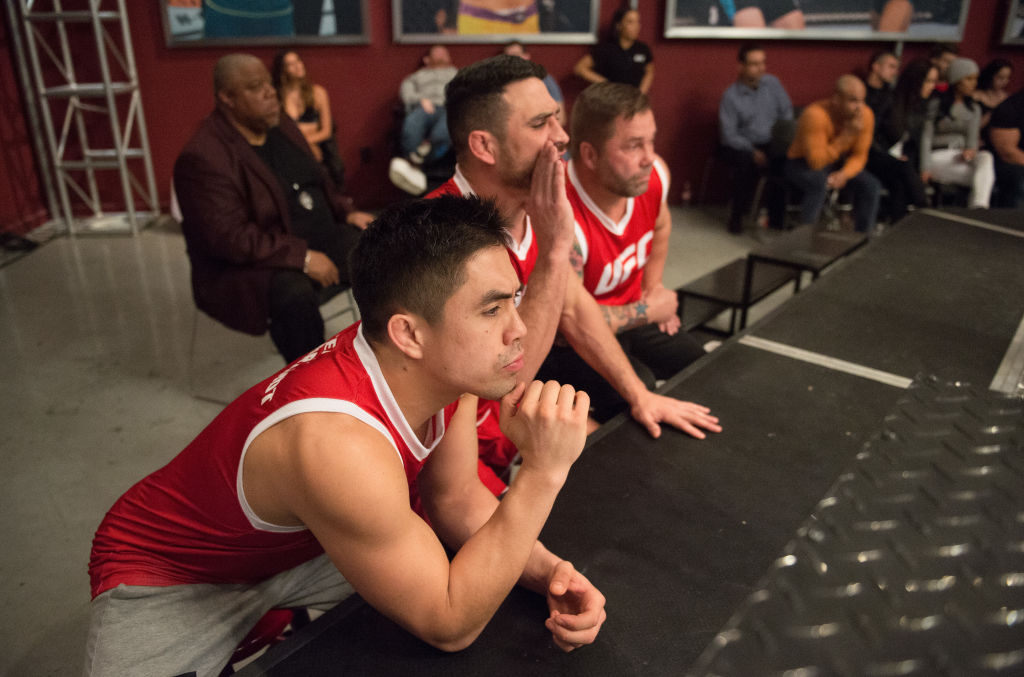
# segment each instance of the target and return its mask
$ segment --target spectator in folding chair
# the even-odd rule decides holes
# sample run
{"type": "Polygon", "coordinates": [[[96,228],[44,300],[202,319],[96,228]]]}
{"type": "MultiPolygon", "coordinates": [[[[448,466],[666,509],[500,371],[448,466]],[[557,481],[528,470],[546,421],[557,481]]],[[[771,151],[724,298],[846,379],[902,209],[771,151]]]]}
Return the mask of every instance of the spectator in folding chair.
{"type": "Polygon", "coordinates": [[[957,46],[952,44],[939,42],[934,44],[930,51],[930,59],[938,70],[939,77],[939,81],[936,86],[933,96],[937,96],[947,91],[949,87],[948,79],[948,69],[951,64],[959,55],[959,50],[957,46]]]}
{"type": "Polygon", "coordinates": [[[1013,63],[1005,59],[993,59],[982,68],[979,74],[977,88],[972,97],[980,104],[982,112],[982,138],[984,145],[990,147],[990,140],[987,133],[992,111],[1010,96],[1009,86],[1013,75],[1013,63]]]}
{"type": "Polygon", "coordinates": [[[446,116],[444,90],[446,85],[455,75],[458,70],[453,64],[448,49],[442,45],[432,45],[422,59],[423,66],[402,80],[399,91],[405,114],[401,127],[399,143],[399,154],[391,160],[389,167],[389,178],[396,186],[413,195],[421,195],[427,189],[427,177],[422,167],[440,159],[449,152],[451,145],[446,116]]]}
{"type": "Polygon", "coordinates": [[[890,50],[881,50],[872,54],[868,64],[868,71],[864,81],[866,88],[865,102],[872,110],[875,115],[876,121],[883,116],[892,102],[893,89],[899,73],[900,60],[890,50]]]}
{"type": "Polygon", "coordinates": [[[644,42],[639,39],[641,20],[638,10],[623,7],[614,12],[610,38],[593,46],[590,51],[575,64],[574,73],[589,83],[608,81],[624,83],[638,87],[644,94],[649,93],[654,77],[654,57],[651,48],[644,42]]]}
{"type": "Polygon", "coordinates": [[[887,106],[877,111],[875,129],[867,165],[868,170],[882,181],[889,191],[888,216],[892,222],[897,222],[906,214],[911,204],[918,208],[927,206],[928,199],[920,171],[920,149],[929,98],[938,79],[938,69],[927,59],[921,58],[910,62],[900,75],[887,106]]]}
{"type": "Polygon", "coordinates": [[[339,153],[329,95],[324,87],[311,81],[301,57],[293,50],[282,50],[275,55],[271,70],[273,82],[285,113],[294,120],[307,140],[316,159],[325,166],[336,186],[340,189],[344,186],[344,165],[339,153]]]}
{"type": "Polygon", "coordinates": [[[957,58],[949,66],[947,76],[950,87],[946,92],[930,101],[922,137],[921,160],[922,179],[969,188],[968,206],[974,208],[988,208],[995,181],[994,158],[990,152],[980,149],[981,106],[972,96],[977,84],[979,69],[973,59],[957,58]]]}
{"type": "MultiPolygon", "coordinates": [[[[738,78],[723,93],[718,109],[721,156],[732,169],[732,195],[728,220],[728,231],[735,234],[742,233],[760,177],[764,174],[781,175],[781,165],[785,158],[774,157],[771,152],[772,131],[776,121],[793,119],[793,108],[789,97],[778,78],[766,72],[766,52],[760,45],[755,43],[743,43],[738,52],[738,78]]],[[[770,224],[775,228],[782,228],[785,212],[785,192],[772,184],[767,191],[770,224]]]]}
{"type": "Polygon", "coordinates": [[[1024,88],[1009,97],[994,110],[990,123],[990,135],[996,160],[995,164],[999,189],[999,207],[1024,208],[1024,88]]]}
{"type": "Polygon", "coordinates": [[[857,76],[846,74],[837,79],[832,97],[809,104],[800,116],[795,137],[788,151],[785,172],[788,180],[803,191],[800,207],[800,218],[802,224],[816,224],[830,190],[841,190],[848,186],[853,191],[853,216],[857,232],[870,232],[876,224],[881,188],[880,182],[865,169],[874,129],[874,114],[865,103],[866,87],[857,76]]]}
{"type": "Polygon", "coordinates": [[[190,262],[193,294],[198,308],[230,328],[259,336],[269,330],[275,346],[288,363],[308,353],[324,341],[324,326],[318,305],[349,286],[347,255],[373,216],[353,209],[351,199],[339,194],[325,169],[317,162],[297,125],[282,111],[268,70],[256,56],[232,53],[219,59],[214,69],[215,108],[181,152],[174,166],[174,185],[190,262]]]}

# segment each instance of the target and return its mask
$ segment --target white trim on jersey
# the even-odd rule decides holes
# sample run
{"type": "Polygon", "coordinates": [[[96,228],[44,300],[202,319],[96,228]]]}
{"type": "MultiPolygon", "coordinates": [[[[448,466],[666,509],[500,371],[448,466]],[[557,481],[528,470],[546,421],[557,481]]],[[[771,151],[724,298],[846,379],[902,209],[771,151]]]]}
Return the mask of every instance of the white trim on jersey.
{"type": "Polygon", "coordinates": [[[580,249],[583,265],[587,263],[589,255],[589,245],[584,232],[578,220],[574,220],[574,229],[576,240],[580,249]]]}
{"type": "MultiPolygon", "coordinates": [[[[525,262],[533,240],[533,229],[528,215],[526,221],[525,234],[521,242],[516,242],[510,231],[507,231],[514,245],[508,249],[522,262],[525,262]]],[[[462,173],[460,167],[456,164],[453,180],[462,195],[467,197],[476,195],[468,181],[462,173]]]]}
{"type": "Polygon", "coordinates": [[[608,231],[617,236],[621,236],[630,222],[633,213],[635,198],[626,198],[626,209],[624,215],[617,223],[604,213],[582,187],[575,169],[574,160],[570,159],[568,163],[568,171],[569,179],[586,207],[608,231]]]}
{"type": "MultiPolygon", "coordinates": [[[[283,526],[265,522],[256,515],[245,497],[242,471],[246,454],[252,442],[262,433],[274,425],[293,416],[305,413],[337,413],[349,415],[377,430],[390,443],[404,467],[404,460],[391,433],[381,421],[353,402],[334,398],[308,398],[290,402],[271,413],[254,427],[248,436],[243,447],[236,476],[236,490],[240,507],[253,528],[267,532],[286,533],[304,531],[306,526],[283,526]]],[[[425,460],[443,437],[445,430],[444,411],[436,412],[429,427],[427,445],[420,442],[407,421],[385,379],[375,355],[365,339],[360,324],[353,345],[387,417],[397,430],[412,454],[419,461],[425,460]]]]}
{"type": "Polygon", "coordinates": [[[432,424],[429,428],[426,446],[420,441],[406,419],[383,375],[375,355],[363,335],[361,323],[353,344],[389,420],[399,432],[403,441],[416,459],[422,462],[426,459],[443,436],[445,429],[443,410],[434,415],[432,424]]]}
{"type": "Polygon", "coordinates": [[[274,425],[295,415],[318,412],[347,414],[374,428],[384,436],[395,450],[401,463],[402,458],[388,430],[380,421],[353,403],[348,401],[329,398],[309,398],[288,403],[275,411],[258,423],[250,433],[243,448],[236,477],[236,488],[239,504],[252,527],[258,530],[279,533],[303,532],[308,527],[302,526],[285,526],[268,523],[257,516],[245,497],[243,486],[243,474],[244,460],[251,443],[262,433],[274,425]]]}
{"type": "MultiPolygon", "coordinates": [[[[586,207],[608,231],[618,236],[622,235],[629,224],[633,213],[635,198],[626,198],[627,206],[623,217],[618,222],[614,221],[603,212],[583,188],[575,170],[574,162],[571,158],[568,163],[568,173],[570,181],[586,207]]],[[[653,162],[653,171],[657,171],[662,187],[661,203],[667,202],[669,189],[666,170],[659,158],[653,162]]],[[[586,248],[585,242],[581,242],[581,248],[586,248]]],[[[577,233],[581,232],[577,225],[577,233]]]]}

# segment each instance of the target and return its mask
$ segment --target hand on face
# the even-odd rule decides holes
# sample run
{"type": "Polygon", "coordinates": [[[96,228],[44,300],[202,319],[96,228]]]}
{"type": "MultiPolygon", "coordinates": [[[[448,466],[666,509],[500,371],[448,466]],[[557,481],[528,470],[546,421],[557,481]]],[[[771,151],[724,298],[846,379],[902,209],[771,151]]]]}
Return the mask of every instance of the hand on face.
{"type": "Polygon", "coordinates": [[[565,188],[565,170],[560,158],[561,149],[553,142],[549,140],[538,155],[533,170],[529,196],[525,208],[537,237],[539,250],[544,253],[560,248],[569,248],[573,238],[573,213],[565,188]]]}

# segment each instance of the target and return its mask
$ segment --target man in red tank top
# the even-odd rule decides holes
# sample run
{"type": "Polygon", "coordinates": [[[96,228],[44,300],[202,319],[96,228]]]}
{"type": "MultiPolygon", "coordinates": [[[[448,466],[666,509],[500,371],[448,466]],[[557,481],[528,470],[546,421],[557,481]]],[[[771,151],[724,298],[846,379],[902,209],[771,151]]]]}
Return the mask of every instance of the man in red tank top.
{"type": "MultiPolygon", "coordinates": [[[[652,393],[637,374],[603,318],[600,308],[568,266],[573,233],[572,209],[566,196],[564,165],[559,158],[569,138],[557,121],[558,107],[543,84],[544,68],[536,63],[501,54],[461,69],[446,89],[449,129],[457,159],[456,175],[430,196],[442,194],[475,195],[494,200],[507,222],[512,241],[508,250],[525,287],[519,310],[527,327],[525,376],[534,377],[551,347],[557,330],[562,332],[570,345],[609,383],[637,420],[655,437],[660,435],[660,423],[667,423],[702,439],[702,429],[718,430],[717,419],[701,406],[652,393]]],[[[488,422],[494,422],[494,405],[489,416],[486,409],[480,412],[481,457],[509,461],[515,450],[488,422]]]]}
{"type": "MultiPolygon", "coordinates": [[[[567,187],[575,219],[575,240],[571,265],[599,304],[605,319],[641,377],[648,383],[670,378],[705,353],[701,344],[680,328],[676,293],[662,284],[672,224],[667,199],[670,177],[667,167],[654,151],[656,124],[647,97],[632,86],[608,82],[588,86],[574,102],[567,187]]],[[[569,382],[589,393],[594,401],[601,379],[570,347],[555,346],[539,372],[540,377],[569,382]]]]}
{"type": "Polygon", "coordinates": [[[330,607],[355,590],[372,606],[423,640],[443,650],[458,650],[473,642],[517,581],[547,596],[551,610],[546,623],[557,645],[568,651],[594,640],[605,617],[603,595],[583,576],[536,541],[552,505],[584,443],[589,399],[568,385],[522,381],[524,326],[514,306],[521,284],[506,252],[504,222],[491,203],[453,197],[409,202],[385,211],[362,237],[353,257],[353,289],[363,319],[235,400],[173,461],[127,490],[97,530],[90,562],[93,596],[85,673],[94,675],[218,673],[249,628],[270,608],[297,606],[330,607]],[[521,475],[499,504],[476,476],[476,396],[501,402],[503,428],[524,457],[521,475]],[[436,533],[410,507],[410,490],[414,482],[436,533]],[[450,563],[439,537],[458,554],[450,563]]]}

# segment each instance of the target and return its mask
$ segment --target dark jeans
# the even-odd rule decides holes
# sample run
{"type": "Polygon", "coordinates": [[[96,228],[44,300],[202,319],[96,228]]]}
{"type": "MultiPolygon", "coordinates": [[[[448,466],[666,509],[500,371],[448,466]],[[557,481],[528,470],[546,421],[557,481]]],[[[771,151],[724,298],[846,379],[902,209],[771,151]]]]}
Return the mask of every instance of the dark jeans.
{"type": "MultiPolygon", "coordinates": [[[[769,212],[769,222],[774,229],[783,227],[785,212],[785,188],[781,181],[783,158],[771,159],[768,167],[759,167],[754,161],[753,152],[724,146],[720,148],[720,156],[732,169],[732,193],[728,225],[730,232],[741,232],[743,225],[743,218],[750,212],[755,191],[762,174],[766,174],[767,182],[764,198],[769,212]]],[[[768,145],[757,147],[767,155],[768,145]]]]}
{"type": "Polygon", "coordinates": [[[992,206],[1015,208],[1024,208],[1024,166],[1005,162],[994,152],[995,159],[996,181],[999,204],[992,206]]]}
{"type": "Polygon", "coordinates": [[[348,224],[341,224],[323,246],[323,251],[338,268],[340,283],[325,288],[301,271],[288,269],[278,271],[272,276],[269,294],[270,334],[277,349],[288,364],[305,355],[324,342],[324,323],[318,307],[350,286],[350,274],[347,255],[358,239],[359,231],[348,224]]]}
{"type": "MultiPolygon", "coordinates": [[[[621,333],[617,337],[638,376],[650,390],[654,388],[656,380],[669,378],[706,353],[703,348],[692,336],[682,330],[671,336],[660,331],[656,325],[649,324],[621,333]]],[[[570,347],[555,345],[551,350],[539,370],[536,378],[542,380],[555,380],[563,384],[572,384],[576,389],[585,391],[590,398],[594,419],[603,423],[627,408],[627,403],[610,384],[593,369],[570,347]]]]}
{"type": "Polygon", "coordinates": [[[400,150],[403,155],[408,155],[415,151],[421,142],[428,140],[431,144],[431,149],[426,161],[433,161],[446,153],[451,144],[447,126],[446,109],[442,106],[436,107],[435,112],[429,114],[418,104],[414,109],[407,113],[402,124],[400,143],[400,150]]]}
{"type": "MultiPolygon", "coordinates": [[[[803,192],[800,206],[801,212],[801,224],[816,224],[828,193],[827,180],[828,175],[842,166],[841,162],[816,170],[810,168],[803,158],[794,159],[790,158],[786,161],[785,172],[787,180],[803,192]]],[[[857,232],[869,232],[876,223],[880,197],[881,182],[865,169],[847,181],[846,188],[852,191],[854,223],[857,232]]]]}
{"type": "Polygon", "coordinates": [[[887,189],[889,194],[888,207],[888,215],[893,224],[905,216],[911,204],[920,208],[928,205],[927,196],[919,174],[911,162],[897,158],[884,151],[873,148],[869,151],[867,170],[878,179],[887,189]]]}

